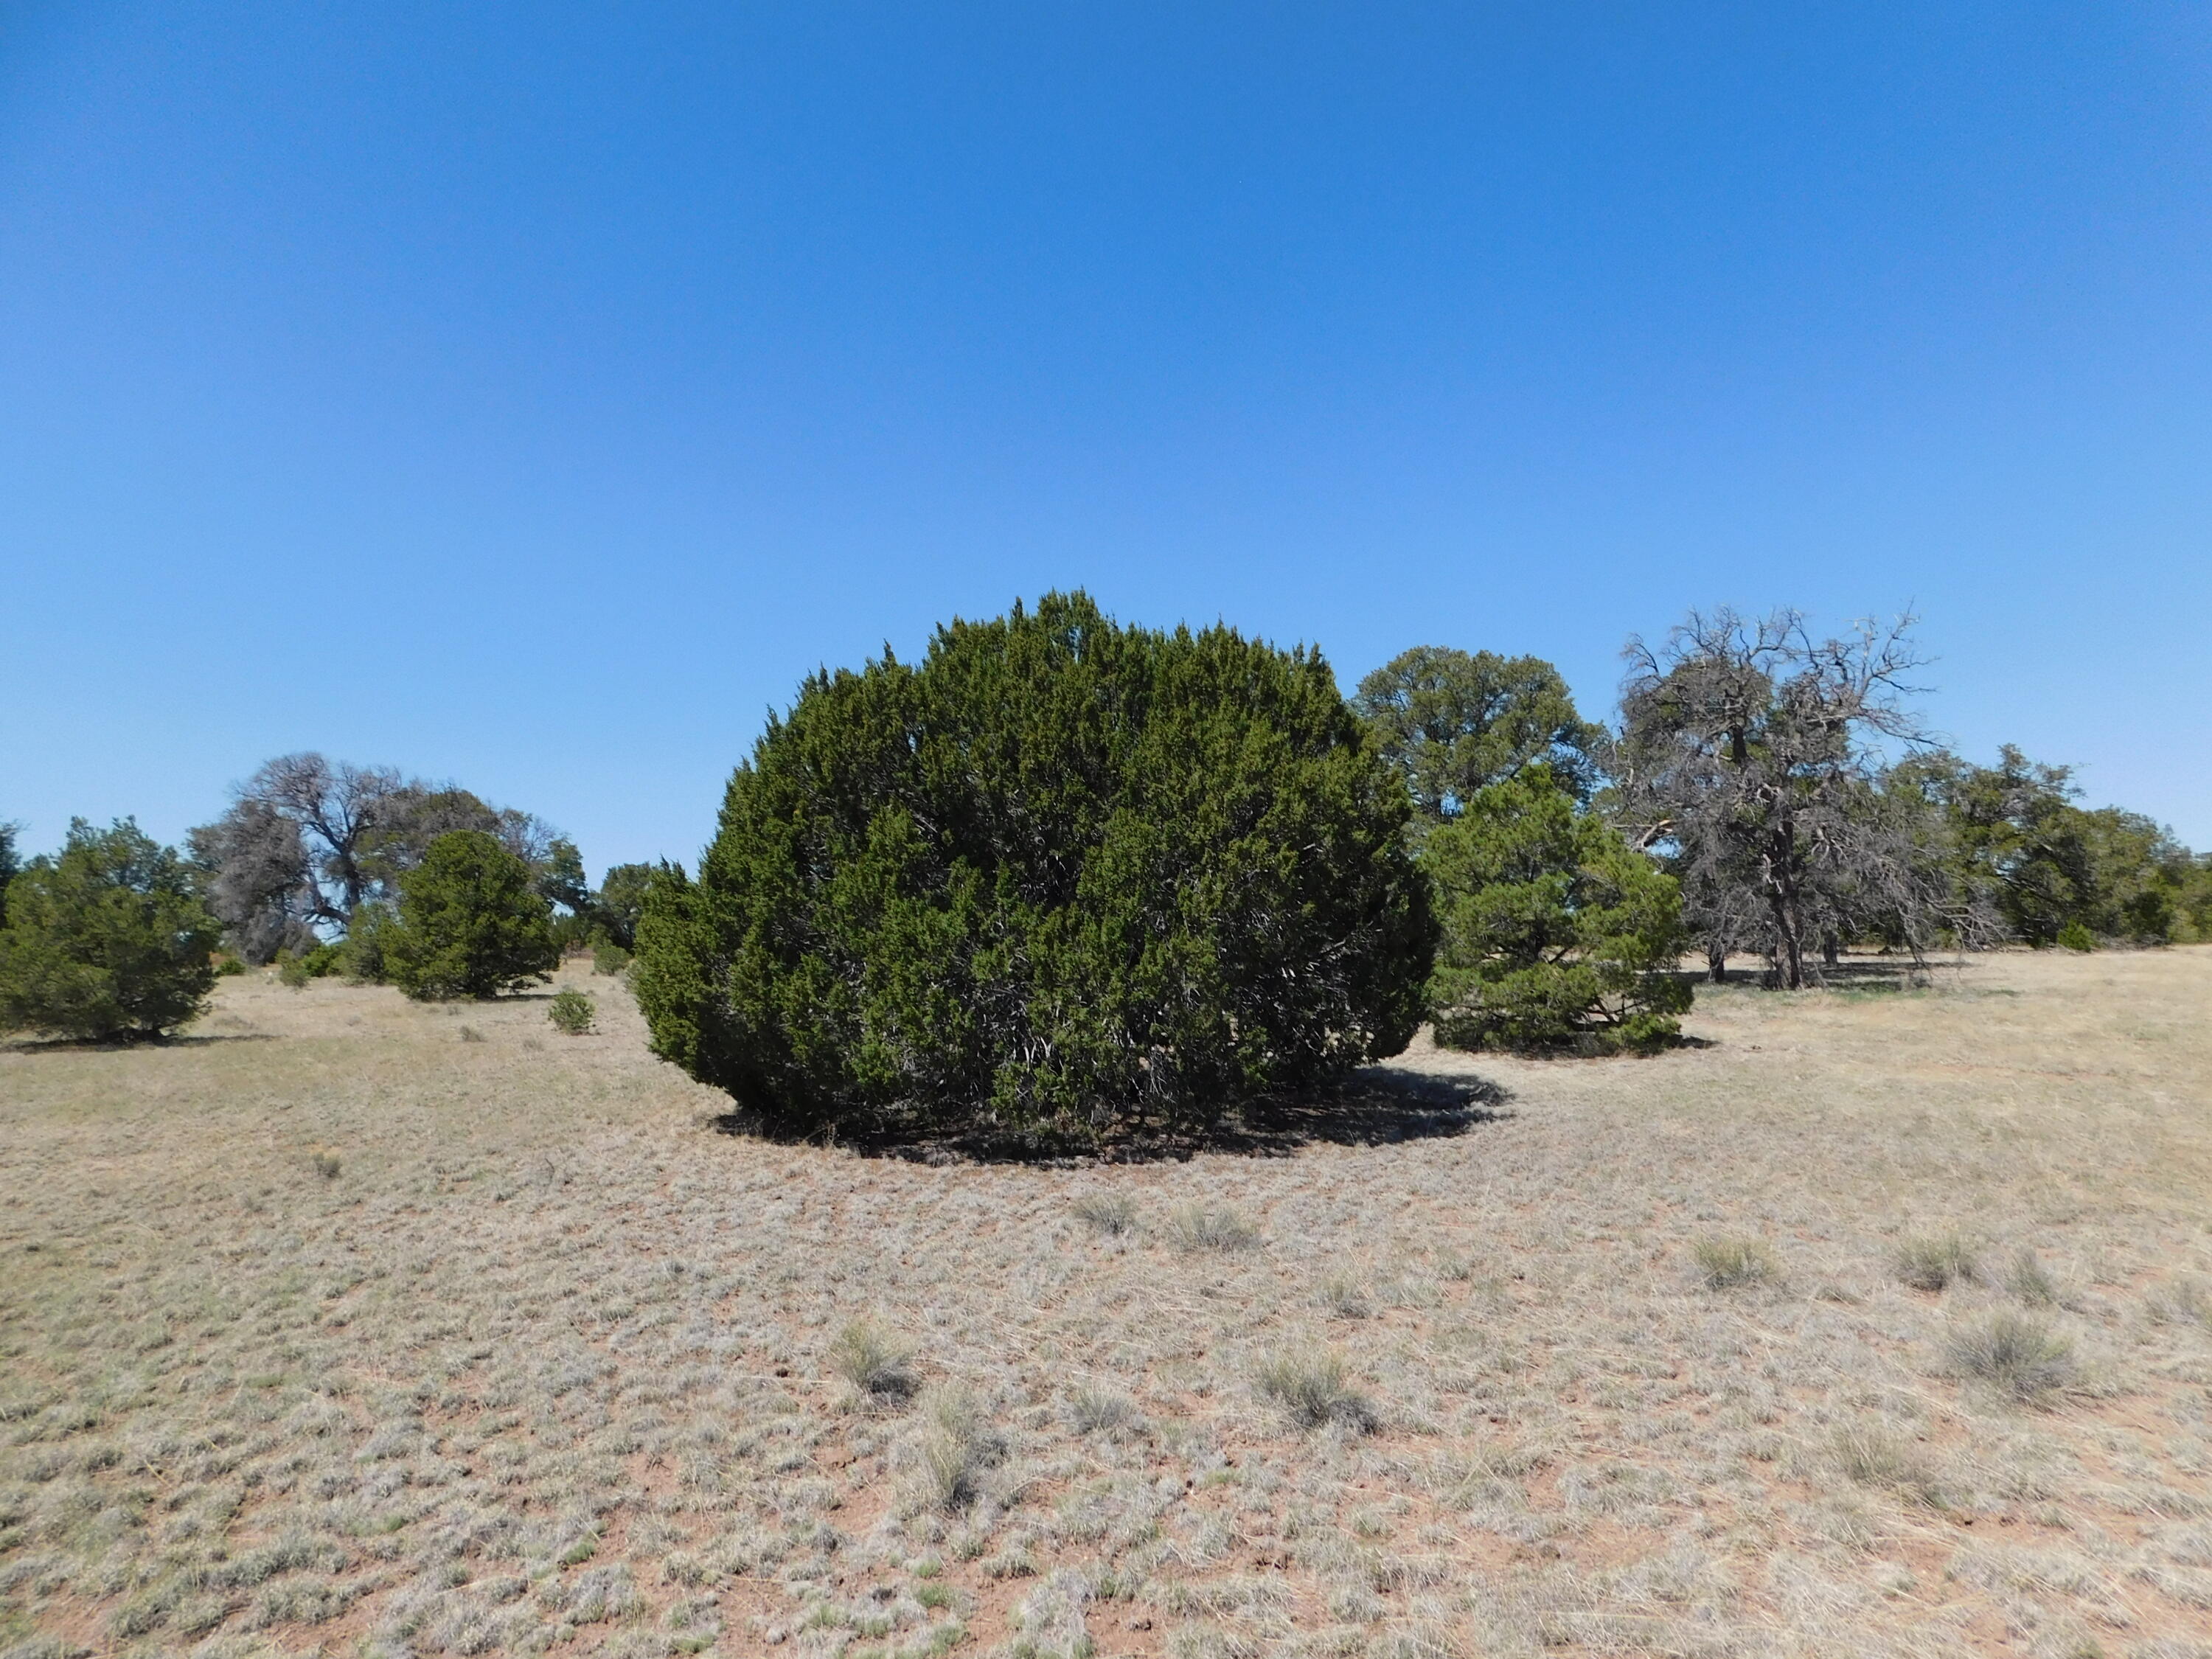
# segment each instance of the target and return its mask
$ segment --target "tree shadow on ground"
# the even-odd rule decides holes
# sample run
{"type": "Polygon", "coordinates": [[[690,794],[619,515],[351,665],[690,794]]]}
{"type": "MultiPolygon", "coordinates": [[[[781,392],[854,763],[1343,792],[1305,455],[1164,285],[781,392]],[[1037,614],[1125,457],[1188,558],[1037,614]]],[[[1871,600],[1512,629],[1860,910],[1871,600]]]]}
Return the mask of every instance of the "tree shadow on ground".
{"type": "Polygon", "coordinates": [[[183,1048],[235,1042],[264,1042],[279,1040],[276,1034],[263,1032],[241,1032],[236,1033],[118,1036],[88,1038],[63,1037],[21,1039],[0,1043],[0,1053],[28,1055],[51,1054],[82,1054],[90,1052],[134,1052],[183,1048]]]}
{"type": "MultiPolygon", "coordinates": [[[[1832,965],[1823,963],[1817,956],[1808,957],[1804,964],[1808,990],[1825,989],[1836,992],[1896,993],[1931,988],[1943,975],[1961,975],[1970,964],[1963,960],[1929,957],[1916,963],[1910,956],[1846,956],[1832,965]]],[[[1732,965],[1724,988],[1781,991],[1771,969],[1732,965]]],[[[1717,989],[1705,973],[1699,972],[1684,975],[1698,992],[1717,989]]]]}
{"type": "Polygon", "coordinates": [[[1479,1076],[1440,1076],[1389,1065],[1361,1068],[1338,1085],[1253,1103],[1206,1127],[1174,1130],[1151,1124],[1110,1133],[1099,1142],[977,1127],[963,1132],[844,1128],[835,1135],[780,1133],[750,1114],[727,1113],[708,1120],[718,1133],[786,1144],[838,1146],[860,1155],[935,1165],[1018,1163],[1048,1168],[1188,1160],[1203,1152],[1283,1158],[1314,1144],[1370,1146],[1459,1136],[1479,1126],[1512,1116],[1508,1091],[1479,1076]]]}

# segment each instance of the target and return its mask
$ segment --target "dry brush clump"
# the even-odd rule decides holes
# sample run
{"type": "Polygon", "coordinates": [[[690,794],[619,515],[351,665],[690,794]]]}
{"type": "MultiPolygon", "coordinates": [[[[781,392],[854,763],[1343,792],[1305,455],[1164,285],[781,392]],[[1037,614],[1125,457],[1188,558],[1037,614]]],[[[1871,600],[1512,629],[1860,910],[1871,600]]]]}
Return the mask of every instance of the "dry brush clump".
{"type": "Polygon", "coordinates": [[[2040,1401],[2075,1381],[2080,1373],[2073,1341],[2043,1320],[2008,1309],[2001,1309],[1956,1329],[1947,1343],[1949,1359],[1966,1375],[1993,1385],[2007,1395],[2025,1402],[2040,1401]]]}
{"type": "Polygon", "coordinates": [[[1780,1262],[1771,1247],[1759,1239],[1709,1236],[1694,1240],[1691,1250],[1701,1284],[1710,1290],[1727,1290],[1771,1283],[1780,1277],[1780,1262]]]}
{"type": "Polygon", "coordinates": [[[1975,1281],[1978,1275],[1978,1252],[1966,1238],[1954,1231],[1936,1235],[1913,1236],[1901,1242],[1893,1256],[1894,1271],[1900,1281],[1914,1289],[1938,1293],[1956,1284],[1975,1281]]]}

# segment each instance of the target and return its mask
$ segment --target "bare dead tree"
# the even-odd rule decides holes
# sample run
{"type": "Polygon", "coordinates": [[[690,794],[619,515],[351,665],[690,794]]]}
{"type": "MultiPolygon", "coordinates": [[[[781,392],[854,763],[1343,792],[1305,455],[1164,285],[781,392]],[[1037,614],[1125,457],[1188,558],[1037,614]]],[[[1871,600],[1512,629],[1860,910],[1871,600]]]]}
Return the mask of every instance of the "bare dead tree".
{"type": "Polygon", "coordinates": [[[238,792],[240,800],[258,801],[294,821],[310,841],[319,885],[315,920],[343,924],[370,894],[372,878],[362,868],[363,842],[387,814],[392,799],[404,786],[396,769],[330,763],[319,753],[307,752],[278,757],[265,763],[238,792]]]}
{"type": "Polygon", "coordinates": [[[1618,817],[1637,845],[1670,854],[1685,879],[1685,896],[1708,941],[1709,962],[1720,962],[1753,915],[1777,983],[1796,989],[1808,982],[1807,951],[1824,939],[1856,932],[1877,913],[1899,929],[1916,951],[1942,926],[1941,867],[1918,855],[1915,837],[1878,811],[1883,741],[1913,747],[1927,738],[1905,700],[1917,690],[1907,678],[1922,662],[1912,647],[1909,614],[1885,626],[1863,622],[1844,637],[1814,640],[1795,610],[1751,619],[1725,610],[1690,616],[1656,650],[1632,639],[1622,702],[1622,732],[1613,757],[1618,817]]]}
{"type": "Polygon", "coordinates": [[[271,759],[234,789],[232,805],[221,819],[189,833],[207,900],[247,961],[265,962],[279,950],[307,948],[322,930],[346,928],[363,904],[391,898],[400,876],[418,863],[436,836],[457,830],[488,830],[534,866],[547,863],[556,832],[531,813],[491,807],[467,789],[404,779],[396,769],[333,763],[318,752],[301,752],[271,759]]]}
{"type": "Polygon", "coordinates": [[[243,796],[216,822],[189,830],[188,841],[208,907],[224,925],[232,947],[247,962],[264,964],[283,950],[312,946],[313,921],[323,908],[321,893],[315,884],[309,853],[298,823],[264,799],[243,796]]]}

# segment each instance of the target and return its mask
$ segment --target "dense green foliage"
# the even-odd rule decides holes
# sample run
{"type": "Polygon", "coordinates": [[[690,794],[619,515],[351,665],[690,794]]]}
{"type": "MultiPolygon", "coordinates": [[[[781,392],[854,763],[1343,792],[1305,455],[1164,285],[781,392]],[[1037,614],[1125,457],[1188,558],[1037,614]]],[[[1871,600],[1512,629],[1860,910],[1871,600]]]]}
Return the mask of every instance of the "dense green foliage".
{"type": "Polygon", "coordinates": [[[2069,769],[2035,763],[2008,744],[1993,769],[1975,766],[1946,752],[1918,757],[1899,769],[1899,781],[1941,805],[1950,828],[1953,876],[1960,889],[1992,908],[2011,935],[2039,947],[2059,942],[2070,927],[2090,939],[2151,945],[2212,937],[2212,872],[2151,819],[2117,808],[2084,809],[2077,805],[2069,769]]]}
{"type": "Polygon", "coordinates": [[[1442,935],[1432,984],[1437,1039],[1454,1047],[1523,1048],[1567,1046],[1587,1051],[1655,1048],[1679,1036],[1679,1015],[1691,1005],[1691,988],[1674,969],[1686,943],[1677,884],[1597,815],[1579,809],[1571,793],[1540,763],[1474,793],[1455,817],[1437,828],[1423,846],[1422,862],[1434,884],[1442,935]]]}
{"type": "Polygon", "coordinates": [[[0,927],[4,927],[6,921],[6,896],[8,887],[21,868],[16,841],[21,827],[11,822],[0,821],[0,927]]]}
{"type": "Polygon", "coordinates": [[[603,880],[591,911],[596,925],[612,944],[627,951],[635,949],[636,927],[642,914],[653,875],[653,866],[641,862],[611,866],[603,880]]]}
{"type": "Polygon", "coordinates": [[[734,775],[696,882],[672,869],[657,878],[639,929],[635,983],[657,1051],[775,1122],[809,1129],[853,1122],[1096,1133],[1119,1119],[1201,1121],[1238,1101],[1316,1079],[1403,1047],[1421,1016],[1432,939],[1425,887],[1403,847],[1404,788],[1368,745],[1317,653],[1281,651],[1221,628],[1166,634],[1115,625],[1079,593],[994,621],[940,629],[919,669],[890,659],[812,678],[734,775]]]}
{"type": "Polygon", "coordinates": [[[189,871],[176,852],[155,843],[126,818],[103,831],[74,820],[61,854],[33,860],[8,886],[6,926],[0,929],[0,1027],[88,1039],[155,1036],[186,1024],[202,1012],[216,975],[212,958],[222,927],[193,891],[189,871]]]}
{"type": "Polygon", "coordinates": [[[1420,647],[1405,652],[1364,678],[1352,702],[1382,757],[1401,773],[1425,821],[1440,821],[1458,813],[1477,792],[1533,764],[1546,764],[1555,780],[1586,800],[1599,778],[1595,753],[1605,742],[1604,728],[1582,720],[1563,679],[1553,665],[1533,656],[1510,658],[1438,647],[1420,647]]]}
{"type": "Polygon", "coordinates": [[[554,995],[548,1006],[548,1019],[556,1029],[568,1036],[586,1035],[593,1030],[596,1011],[592,997],[573,988],[565,988],[554,995]]]}
{"type": "Polygon", "coordinates": [[[420,860],[400,876],[398,918],[378,924],[384,975],[410,996],[422,1000],[490,996],[547,978],[558,960],[547,899],[536,890],[532,866],[485,830],[457,830],[430,842],[420,860]]]}

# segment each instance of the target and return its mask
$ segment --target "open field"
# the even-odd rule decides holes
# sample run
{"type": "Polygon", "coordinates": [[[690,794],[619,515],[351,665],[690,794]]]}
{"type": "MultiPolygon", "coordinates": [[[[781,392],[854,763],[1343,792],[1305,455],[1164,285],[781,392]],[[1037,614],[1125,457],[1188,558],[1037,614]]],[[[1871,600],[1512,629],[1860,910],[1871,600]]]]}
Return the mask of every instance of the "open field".
{"type": "Polygon", "coordinates": [[[1463,1109],[1407,1103],[1292,1121],[1253,1152],[1082,1168],[910,1162],[716,1133],[720,1100],[649,1059],[625,995],[599,979],[600,1034],[568,1040],[545,1025],[543,1001],[422,1008],[384,990],[230,980],[195,1038],[160,1050],[0,1050],[0,1653],[958,1652],[1245,1654],[2212,1655],[2212,948],[2130,955],[1989,957],[1915,991],[1700,996],[1693,1048],[1649,1061],[1522,1062],[1415,1053],[1399,1067],[1463,1109]]]}

